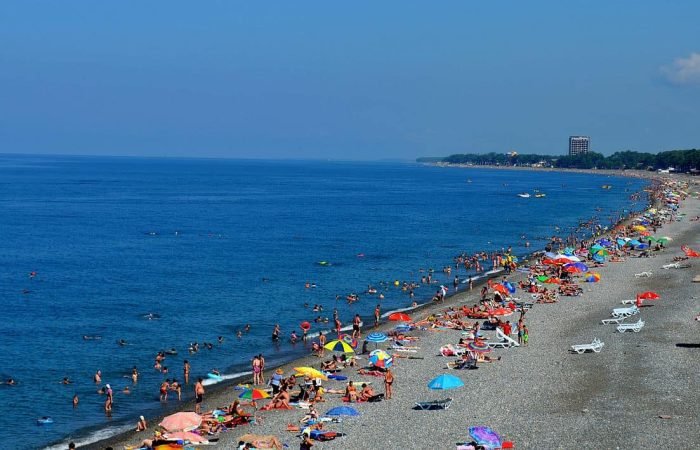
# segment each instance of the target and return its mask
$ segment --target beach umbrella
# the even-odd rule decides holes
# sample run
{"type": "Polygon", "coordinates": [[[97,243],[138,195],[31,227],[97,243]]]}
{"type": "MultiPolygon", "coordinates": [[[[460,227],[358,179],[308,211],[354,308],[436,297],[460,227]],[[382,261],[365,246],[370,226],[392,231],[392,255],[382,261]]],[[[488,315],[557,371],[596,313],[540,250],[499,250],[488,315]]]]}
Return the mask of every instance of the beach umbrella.
{"type": "Polygon", "coordinates": [[[202,421],[202,417],[200,415],[193,412],[179,412],[165,417],[158,425],[168,431],[190,431],[198,428],[202,421]]]}
{"type": "Polygon", "coordinates": [[[328,380],[328,377],[323,373],[318,370],[311,367],[295,367],[294,369],[297,374],[308,376],[312,378],[319,378],[323,380],[328,380]]]}
{"type": "Polygon", "coordinates": [[[613,242],[606,238],[603,238],[598,241],[599,245],[601,245],[605,247],[609,247],[613,245],[613,242]]]}
{"type": "Polygon", "coordinates": [[[331,409],[326,412],[325,416],[359,416],[360,414],[358,411],[351,407],[347,406],[339,406],[331,409]]]}
{"type": "Polygon", "coordinates": [[[453,375],[447,374],[442,374],[429,382],[427,386],[431,389],[436,390],[441,390],[452,389],[464,386],[464,384],[461,379],[453,375]]]}
{"type": "Polygon", "coordinates": [[[628,241],[627,241],[626,245],[633,247],[635,247],[641,244],[641,242],[635,239],[632,240],[628,241]]]}
{"type": "Polygon", "coordinates": [[[595,272],[590,272],[586,274],[585,281],[590,282],[596,282],[600,281],[600,274],[595,272]]]}
{"type": "Polygon", "coordinates": [[[571,273],[581,273],[586,272],[587,268],[584,264],[584,267],[586,267],[585,271],[579,267],[574,265],[575,264],[567,264],[563,266],[563,270],[566,272],[571,273]]]}
{"type": "Polygon", "coordinates": [[[376,367],[385,368],[391,367],[393,364],[393,359],[391,355],[382,350],[373,350],[370,354],[368,359],[371,365],[376,367]]]}
{"type": "Polygon", "coordinates": [[[574,249],[571,247],[566,247],[563,251],[562,253],[567,256],[573,256],[574,252],[574,249]]]}
{"type": "Polygon", "coordinates": [[[596,253],[598,251],[604,249],[602,248],[604,247],[599,244],[595,244],[589,248],[589,253],[592,254],[596,253]]]}
{"type": "Polygon", "coordinates": [[[329,342],[324,346],[324,348],[332,351],[348,353],[353,353],[354,349],[344,340],[337,339],[329,342]]]}
{"type": "Polygon", "coordinates": [[[187,431],[182,431],[178,432],[168,433],[163,436],[166,440],[171,441],[171,440],[175,441],[179,440],[184,441],[188,441],[193,444],[207,443],[209,441],[204,437],[195,433],[187,431]]]}
{"type": "Polygon", "coordinates": [[[512,294],[516,292],[516,287],[511,283],[507,281],[503,281],[502,284],[507,289],[510,294],[512,294]]]}
{"type": "Polygon", "coordinates": [[[479,445],[483,446],[487,448],[492,449],[500,448],[502,444],[501,438],[495,431],[488,427],[484,426],[478,426],[474,427],[469,427],[469,434],[472,439],[479,445]]]}
{"type": "Polygon", "coordinates": [[[656,293],[652,291],[647,291],[640,294],[638,294],[638,298],[648,300],[655,300],[660,298],[660,296],[656,293]]]}
{"type": "Polygon", "coordinates": [[[700,257],[700,255],[698,252],[686,245],[684,245],[680,247],[683,252],[689,257],[700,257]]]}
{"type": "Polygon", "coordinates": [[[603,263],[605,260],[604,256],[599,254],[593,255],[593,260],[599,263],[603,263]]]}
{"type": "Polygon", "coordinates": [[[495,292],[497,292],[501,293],[505,295],[508,295],[509,291],[508,290],[504,285],[500,284],[494,284],[490,286],[495,292]]]}
{"type": "Polygon", "coordinates": [[[475,340],[467,344],[467,347],[469,350],[481,353],[487,353],[491,351],[491,347],[483,341],[479,341],[475,340]]]}
{"type": "Polygon", "coordinates": [[[547,279],[544,283],[551,284],[560,284],[561,282],[561,280],[559,278],[555,277],[551,277],[547,279]]]}
{"type": "Polygon", "coordinates": [[[646,231],[646,227],[645,227],[642,225],[636,225],[632,227],[633,230],[638,231],[646,231]]]}
{"type": "Polygon", "coordinates": [[[389,339],[388,338],[384,333],[378,332],[372,332],[367,335],[367,336],[365,340],[376,344],[385,342],[389,339]]]}
{"type": "Polygon", "coordinates": [[[401,312],[394,312],[388,316],[388,320],[393,321],[402,321],[409,322],[412,320],[408,314],[401,312]]]}
{"type": "Polygon", "coordinates": [[[541,275],[537,277],[537,280],[541,282],[546,282],[549,278],[549,277],[545,275],[541,275]]]}
{"type": "Polygon", "coordinates": [[[626,243],[627,242],[623,239],[620,238],[616,239],[616,243],[620,246],[624,246],[626,243]]]}
{"type": "Polygon", "coordinates": [[[594,256],[598,255],[603,256],[609,256],[610,253],[609,252],[607,249],[600,249],[602,250],[598,250],[594,255],[594,256]]]}
{"type": "Polygon", "coordinates": [[[270,395],[265,390],[254,388],[247,388],[249,389],[244,389],[238,397],[241,399],[252,400],[256,400],[270,398],[270,395]]]}
{"type": "Polygon", "coordinates": [[[557,265],[564,265],[569,263],[573,260],[569,259],[575,257],[566,257],[562,255],[553,261],[557,265]]]}

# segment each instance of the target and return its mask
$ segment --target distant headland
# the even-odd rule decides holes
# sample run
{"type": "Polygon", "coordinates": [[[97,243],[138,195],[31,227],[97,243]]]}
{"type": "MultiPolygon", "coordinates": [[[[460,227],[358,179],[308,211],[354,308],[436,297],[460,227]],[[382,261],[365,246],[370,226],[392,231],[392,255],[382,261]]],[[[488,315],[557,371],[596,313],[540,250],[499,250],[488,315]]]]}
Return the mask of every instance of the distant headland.
{"type": "Polygon", "coordinates": [[[591,152],[575,155],[554,155],[520,154],[516,152],[503,153],[467,154],[455,154],[445,157],[421,157],[416,160],[420,163],[447,166],[468,166],[537,168],[550,169],[621,170],[656,171],[686,173],[700,175],[700,150],[696,149],[663,151],[655,154],[632,151],[623,151],[614,153],[607,157],[599,153],[591,152]]]}

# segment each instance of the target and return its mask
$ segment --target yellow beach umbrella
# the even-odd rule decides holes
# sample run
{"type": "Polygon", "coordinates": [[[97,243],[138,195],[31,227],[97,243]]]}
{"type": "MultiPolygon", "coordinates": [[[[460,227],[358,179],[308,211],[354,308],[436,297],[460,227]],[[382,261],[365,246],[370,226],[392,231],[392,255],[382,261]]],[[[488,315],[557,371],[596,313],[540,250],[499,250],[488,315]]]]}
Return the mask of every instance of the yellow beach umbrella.
{"type": "Polygon", "coordinates": [[[311,367],[295,367],[294,370],[299,374],[311,377],[312,378],[319,378],[323,380],[328,380],[327,376],[318,370],[311,367]]]}
{"type": "Polygon", "coordinates": [[[343,340],[336,339],[329,342],[323,348],[333,351],[347,353],[354,353],[354,349],[348,343],[343,340]]]}
{"type": "Polygon", "coordinates": [[[645,231],[647,230],[646,227],[645,227],[641,225],[636,225],[632,228],[636,231],[645,231]]]}

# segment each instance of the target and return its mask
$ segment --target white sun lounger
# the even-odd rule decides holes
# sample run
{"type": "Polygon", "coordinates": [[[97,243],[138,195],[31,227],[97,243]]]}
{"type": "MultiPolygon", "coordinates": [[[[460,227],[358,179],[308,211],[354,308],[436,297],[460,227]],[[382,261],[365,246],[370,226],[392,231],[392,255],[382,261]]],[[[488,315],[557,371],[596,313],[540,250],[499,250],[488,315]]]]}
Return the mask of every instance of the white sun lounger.
{"type": "Polygon", "coordinates": [[[500,341],[498,342],[488,342],[489,347],[494,348],[504,348],[519,347],[520,345],[514,340],[510,337],[504,334],[500,328],[496,328],[496,333],[500,341]]]}
{"type": "Polygon", "coordinates": [[[626,299],[628,300],[623,300],[622,299],[621,304],[632,305],[636,303],[636,300],[634,299],[626,299]]]}
{"type": "Polygon", "coordinates": [[[628,316],[622,316],[618,317],[606,319],[601,320],[602,324],[619,324],[623,322],[628,316]]]}
{"type": "Polygon", "coordinates": [[[580,354],[584,353],[587,351],[591,351],[595,353],[599,353],[604,345],[605,344],[596,338],[589,344],[571,345],[571,351],[580,354]]]}
{"type": "Polygon", "coordinates": [[[639,332],[644,327],[645,323],[645,322],[640,319],[635,323],[625,323],[618,325],[617,330],[618,332],[623,333],[627,331],[639,332]]]}
{"type": "Polygon", "coordinates": [[[650,277],[654,274],[651,272],[641,272],[641,273],[634,274],[636,278],[646,277],[650,277]]]}
{"type": "Polygon", "coordinates": [[[632,315],[635,315],[639,313],[639,309],[637,306],[633,305],[633,306],[625,308],[616,308],[613,310],[611,315],[616,318],[619,317],[628,317],[632,315]]]}

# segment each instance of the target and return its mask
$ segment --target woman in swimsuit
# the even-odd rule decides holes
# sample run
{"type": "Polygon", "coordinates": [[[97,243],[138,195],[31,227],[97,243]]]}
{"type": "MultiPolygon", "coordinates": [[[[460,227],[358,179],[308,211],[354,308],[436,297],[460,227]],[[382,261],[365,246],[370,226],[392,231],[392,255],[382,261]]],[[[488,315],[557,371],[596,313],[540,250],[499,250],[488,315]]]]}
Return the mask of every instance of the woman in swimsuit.
{"type": "Polygon", "coordinates": [[[387,399],[391,399],[392,395],[392,386],[394,381],[394,377],[392,372],[390,368],[387,368],[384,378],[385,392],[385,398],[387,399]]]}

